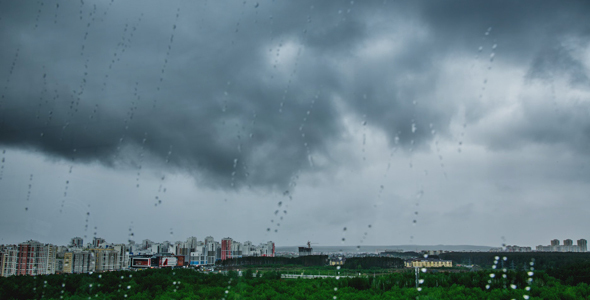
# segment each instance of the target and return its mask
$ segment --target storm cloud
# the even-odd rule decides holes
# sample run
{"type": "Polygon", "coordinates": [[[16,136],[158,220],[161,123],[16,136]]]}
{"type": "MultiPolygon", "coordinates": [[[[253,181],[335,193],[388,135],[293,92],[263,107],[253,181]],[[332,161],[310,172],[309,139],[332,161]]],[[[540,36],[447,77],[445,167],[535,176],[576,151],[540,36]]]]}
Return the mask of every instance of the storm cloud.
{"type": "MultiPolygon", "coordinates": [[[[479,157],[465,155],[465,161],[486,161],[484,152],[497,157],[506,151],[526,151],[532,147],[557,147],[577,160],[587,160],[590,132],[589,103],[590,97],[589,4],[582,1],[494,1],[480,2],[455,0],[433,3],[426,1],[246,1],[242,2],[222,1],[42,1],[38,2],[4,1],[0,4],[0,89],[0,144],[6,149],[28,152],[72,165],[98,165],[114,171],[140,173],[147,168],[162,173],[189,174],[194,185],[223,193],[251,189],[261,193],[282,193],[295,188],[301,175],[328,182],[351,170],[370,169],[371,148],[384,147],[385,157],[375,156],[374,164],[385,166],[388,160],[405,160],[404,165],[421,166],[420,157],[435,157],[423,165],[450,173],[448,154],[476,146],[479,157]]],[[[477,213],[479,207],[470,201],[456,203],[460,214],[477,213]]],[[[383,196],[376,183],[373,189],[371,199],[383,196]]],[[[300,190],[313,194],[308,185],[300,190]]],[[[504,171],[489,181],[500,180],[504,171]]],[[[389,199],[402,199],[401,192],[389,199]]],[[[341,215],[331,223],[341,224],[341,215]]]]}

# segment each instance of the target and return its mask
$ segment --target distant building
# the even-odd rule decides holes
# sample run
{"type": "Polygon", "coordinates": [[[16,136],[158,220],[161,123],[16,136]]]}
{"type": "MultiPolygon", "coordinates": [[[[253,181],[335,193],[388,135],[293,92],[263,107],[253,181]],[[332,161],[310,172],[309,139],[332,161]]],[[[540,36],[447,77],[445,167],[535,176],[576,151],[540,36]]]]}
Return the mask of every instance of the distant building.
{"type": "Polygon", "coordinates": [[[300,258],[302,256],[307,256],[312,255],[312,252],[313,248],[309,247],[299,247],[298,250],[300,258]]]}
{"type": "Polygon", "coordinates": [[[188,252],[194,252],[196,249],[198,241],[197,242],[197,237],[193,237],[195,236],[187,238],[186,244],[186,248],[188,248],[188,252]]]}
{"type": "Polygon", "coordinates": [[[530,247],[523,247],[515,245],[507,245],[505,251],[508,252],[531,252],[532,250],[532,248],[530,247]]]}
{"type": "Polygon", "coordinates": [[[197,242],[197,244],[194,251],[190,253],[190,265],[193,266],[197,266],[206,265],[207,263],[207,257],[206,253],[207,253],[206,249],[205,244],[204,242],[197,242]]]}
{"type": "MultiPolygon", "coordinates": [[[[95,257],[95,253],[90,251],[79,251],[73,253],[72,257],[71,272],[74,273],[86,273],[95,271],[95,266],[96,262],[95,257]]],[[[65,258],[64,260],[64,270],[65,268],[65,258]]]]}
{"type": "Polygon", "coordinates": [[[16,275],[38,275],[55,274],[55,262],[57,250],[57,247],[49,244],[44,244],[31,240],[29,241],[18,245],[18,249],[16,269],[16,275]]]}
{"type": "Polygon", "coordinates": [[[427,259],[421,259],[411,260],[405,261],[405,266],[408,267],[428,268],[447,267],[452,267],[452,262],[453,261],[449,260],[431,259],[425,258],[427,259]]]}
{"type": "Polygon", "coordinates": [[[63,267],[64,259],[62,258],[56,258],[55,271],[56,274],[62,274],[63,272],[63,267]]]}
{"type": "Polygon", "coordinates": [[[215,264],[216,260],[216,256],[217,251],[216,246],[217,243],[215,242],[213,237],[209,236],[205,238],[205,246],[206,264],[211,265],[215,264]]]}
{"type": "Polygon", "coordinates": [[[577,245],[581,253],[582,252],[587,252],[587,240],[583,239],[579,239],[581,240],[577,240],[577,245]]]}
{"type": "Polygon", "coordinates": [[[98,248],[103,247],[106,242],[105,241],[103,238],[94,237],[93,240],[92,245],[94,249],[98,248]]]}
{"type": "Polygon", "coordinates": [[[333,256],[329,258],[329,264],[330,266],[339,265],[343,265],[345,263],[346,259],[345,257],[339,256],[333,256]]]}
{"type": "Polygon", "coordinates": [[[151,240],[147,239],[143,240],[141,244],[141,248],[140,249],[146,250],[151,248],[153,243],[151,240]]]}
{"type": "Polygon", "coordinates": [[[75,237],[71,239],[70,246],[74,248],[83,248],[83,239],[80,237],[75,237]]]}
{"type": "Polygon", "coordinates": [[[243,248],[242,243],[236,241],[232,241],[232,257],[235,258],[241,258],[242,256],[243,248]]]}
{"type": "Polygon", "coordinates": [[[190,254],[191,248],[190,249],[188,245],[188,241],[186,242],[178,241],[173,244],[174,249],[175,250],[170,253],[175,253],[176,255],[180,255],[187,256],[190,254]]]}
{"type": "Polygon", "coordinates": [[[67,252],[64,254],[63,263],[62,272],[68,274],[73,273],[73,253],[71,252],[67,252]]]}
{"type": "Polygon", "coordinates": [[[44,274],[54,274],[56,273],[56,269],[57,255],[58,247],[54,245],[48,244],[46,246],[45,244],[44,255],[44,263],[42,266],[44,269],[44,274]]]}
{"type": "Polygon", "coordinates": [[[255,252],[255,248],[252,243],[251,241],[247,241],[243,243],[242,248],[242,255],[245,256],[255,256],[253,255],[255,252]]]}
{"type": "Polygon", "coordinates": [[[274,257],[275,255],[275,246],[274,242],[270,241],[265,244],[261,244],[260,246],[261,250],[261,256],[274,257]]]}
{"type": "Polygon", "coordinates": [[[157,252],[154,253],[170,253],[174,254],[176,253],[174,244],[168,241],[165,241],[160,244],[159,243],[159,248],[157,252]]]}
{"type": "Polygon", "coordinates": [[[156,254],[138,255],[131,257],[131,268],[161,268],[183,266],[184,264],[184,255],[177,256],[167,253],[160,253],[156,254]]]}
{"type": "Polygon", "coordinates": [[[115,266],[115,270],[124,270],[128,269],[130,264],[129,257],[129,251],[128,247],[124,244],[116,244],[111,247],[117,254],[118,255],[115,266]]]}
{"type": "Polygon", "coordinates": [[[577,245],[573,245],[573,241],[570,239],[565,239],[563,245],[558,244],[560,240],[554,239],[549,246],[540,245],[536,247],[536,251],[543,252],[587,252],[587,242],[584,238],[577,241],[577,245]]]}
{"type": "Polygon", "coordinates": [[[233,258],[232,251],[232,245],[233,239],[229,238],[225,238],[221,240],[221,260],[224,260],[233,258]]]}
{"type": "Polygon", "coordinates": [[[2,251],[2,257],[0,260],[0,273],[2,277],[6,277],[16,275],[16,270],[18,255],[17,245],[13,245],[11,246],[6,246],[2,251]]]}
{"type": "Polygon", "coordinates": [[[107,248],[105,249],[94,249],[90,250],[95,254],[95,270],[99,272],[102,271],[112,271],[120,269],[119,253],[112,248],[107,248]]]}

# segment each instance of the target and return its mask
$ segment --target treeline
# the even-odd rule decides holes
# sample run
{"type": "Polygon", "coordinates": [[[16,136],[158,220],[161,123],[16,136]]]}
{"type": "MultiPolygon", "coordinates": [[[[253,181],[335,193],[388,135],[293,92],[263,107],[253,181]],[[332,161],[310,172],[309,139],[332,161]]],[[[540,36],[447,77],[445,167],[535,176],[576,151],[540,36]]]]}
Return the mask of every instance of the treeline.
{"type": "MultiPolygon", "coordinates": [[[[255,273],[250,269],[244,270],[241,277],[236,271],[230,271],[226,274],[216,273],[204,274],[191,269],[149,269],[135,272],[127,271],[103,273],[36,276],[16,276],[0,279],[0,299],[155,299],[331,299],[335,296],[339,299],[414,299],[418,296],[422,299],[523,299],[525,295],[533,299],[588,299],[590,295],[590,286],[586,283],[566,284],[544,272],[534,272],[533,276],[524,271],[506,271],[502,270],[456,273],[420,273],[421,291],[416,290],[416,279],[413,271],[389,274],[381,276],[368,276],[315,279],[281,279],[280,272],[255,273]]],[[[571,274],[566,274],[568,269],[562,269],[564,277],[583,270],[576,270],[571,274]]],[[[583,268],[586,272],[590,270],[590,264],[583,268]]]]}
{"type": "Polygon", "coordinates": [[[346,269],[359,269],[382,268],[404,268],[404,260],[400,258],[390,257],[353,257],[351,258],[347,258],[346,261],[342,267],[346,269]]]}
{"type": "MultiPolygon", "coordinates": [[[[310,267],[317,266],[324,266],[328,264],[328,256],[324,255],[311,255],[309,256],[305,256],[289,258],[285,257],[250,257],[236,258],[220,261],[216,264],[223,267],[252,266],[285,266],[289,265],[310,267]]],[[[350,269],[393,268],[404,268],[404,260],[400,258],[388,257],[354,257],[352,258],[348,258],[342,266],[345,269],[350,269]]]]}
{"type": "Polygon", "coordinates": [[[534,262],[534,269],[545,270],[562,267],[568,265],[590,262],[590,252],[582,253],[548,252],[521,252],[523,253],[514,252],[461,252],[440,253],[439,258],[446,260],[451,260],[455,263],[464,264],[473,264],[478,265],[484,268],[489,268],[493,265],[495,257],[498,256],[500,259],[498,267],[519,270],[529,270],[531,262],[534,262]],[[507,257],[507,261],[503,261],[503,257],[507,257]]]}
{"type": "Polygon", "coordinates": [[[217,265],[225,267],[246,266],[261,266],[276,265],[278,266],[282,265],[286,265],[315,266],[323,266],[328,264],[328,255],[311,255],[309,256],[303,256],[290,258],[286,257],[247,257],[227,259],[222,261],[217,262],[217,265]]]}
{"type": "Polygon", "coordinates": [[[576,285],[580,283],[590,283],[590,262],[580,262],[582,263],[577,263],[566,265],[560,267],[548,269],[547,272],[549,275],[558,279],[564,284],[569,285],[576,285]]]}

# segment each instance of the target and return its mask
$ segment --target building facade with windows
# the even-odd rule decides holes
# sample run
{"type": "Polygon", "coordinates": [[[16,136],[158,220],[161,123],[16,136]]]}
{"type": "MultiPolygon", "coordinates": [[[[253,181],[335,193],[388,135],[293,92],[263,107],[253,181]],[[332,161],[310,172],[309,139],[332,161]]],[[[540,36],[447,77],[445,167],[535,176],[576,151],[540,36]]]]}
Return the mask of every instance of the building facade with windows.
{"type": "Polygon", "coordinates": [[[11,246],[6,246],[2,248],[1,254],[0,265],[1,269],[0,270],[0,276],[5,277],[16,275],[16,270],[18,255],[17,245],[13,245],[11,246]]]}
{"type": "Polygon", "coordinates": [[[419,259],[417,260],[410,260],[405,262],[405,266],[408,267],[429,268],[450,267],[452,267],[452,261],[450,260],[428,259],[419,259]]]}
{"type": "Polygon", "coordinates": [[[33,240],[29,241],[18,245],[18,250],[16,268],[16,275],[38,275],[55,274],[55,262],[57,251],[57,247],[49,244],[43,244],[33,240]]]}

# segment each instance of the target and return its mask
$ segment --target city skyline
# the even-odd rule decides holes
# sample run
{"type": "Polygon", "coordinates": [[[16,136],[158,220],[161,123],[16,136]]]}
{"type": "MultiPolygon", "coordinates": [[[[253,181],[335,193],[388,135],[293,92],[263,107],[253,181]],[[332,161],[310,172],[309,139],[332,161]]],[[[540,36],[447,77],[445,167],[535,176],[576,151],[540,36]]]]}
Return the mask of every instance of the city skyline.
{"type": "MultiPolygon", "coordinates": [[[[59,246],[70,246],[77,243],[73,241],[78,238],[80,242],[85,247],[93,244],[97,240],[101,240],[103,244],[128,244],[140,244],[148,241],[155,244],[171,243],[169,244],[186,243],[192,239],[198,241],[197,237],[193,236],[189,236],[184,239],[170,240],[156,240],[148,238],[136,239],[130,239],[126,241],[114,241],[108,240],[102,237],[96,237],[88,238],[88,242],[84,243],[87,239],[78,236],[71,238],[69,243],[62,244],[58,244],[47,241],[38,241],[47,244],[51,244],[59,246]]],[[[356,245],[356,246],[358,250],[362,250],[363,246],[368,247],[406,246],[419,247],[421,246],[429,248],[439,246],[465,246],[488,247],[492,249],[501,249],[505,250],[511,247],[527,247],[533,250],[537,247],[536,251],[556,251],[554,250],[539,250],[538,247],[543,247],[543,243],[538,243],[534,245],[528,245],[520,243],[514,243],[512,244],[506,244],[502,247],[497,247],[486,245],[460,244],[400,244],[364,245],[356,245]]],[[[546,247],[565,245],[564,246],[587,245],[587,240],[583,238],[577,239],[567,239],[554,239],[548,240],[550,245],[546,247]],[[575,241],[576,245],[573,244],[575,241]]],[[[278,245],[278,247],[288,248],[289,247],[298,247],[305,246],[306,242],[301,244],[289,245],[278,245]]],[[[318,247],[350,247],[355,245],[341,245],[322,245],[318,247]]],[[[15,243],[0,244],[1,245],[16,245],[24,241],[22,241],[15,243]]],[[[212,236],[208,235],[207,238],[213,238],[212,236]]],[[[37,240],[31,239],[26,239],[28,241],[37,240]]],[[[251,242],[248,238],[246,242],[251,242]]],[[[315,242],[312,244],[320,244],[315,242]]],[[[225,239],[225,237],[220,239],[225,239]]]]}

